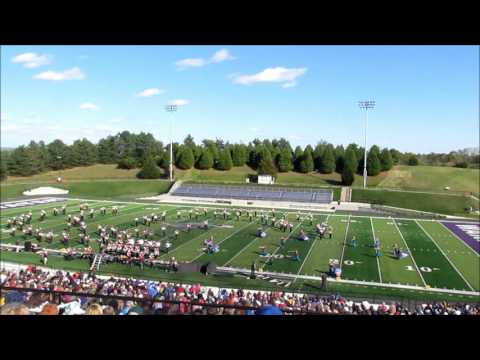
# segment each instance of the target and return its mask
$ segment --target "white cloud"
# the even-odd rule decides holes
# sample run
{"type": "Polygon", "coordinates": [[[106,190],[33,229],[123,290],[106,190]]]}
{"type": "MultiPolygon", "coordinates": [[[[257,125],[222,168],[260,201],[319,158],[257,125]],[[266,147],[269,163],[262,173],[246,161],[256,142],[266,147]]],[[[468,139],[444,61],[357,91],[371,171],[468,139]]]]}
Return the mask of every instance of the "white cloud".
{"type": "Polygon", "coordinates": [[[189,104],[190,102],[189,100],[181,99],[177,99],[172,101],[171,102],[170,100],[169,105],[174,105],[181,106],[189,104]]]}
{"type": "Polygon", "coordinates": [[[236,58],[231,55],[228,49],[221,49],[213,54],[208,60],[201,58],[188,58],[180,60],[175,63],[178,69],[182,70],[191,67],[202,67],[209,64],[214,63],[219,63],[228,60],[232,60],[236,58]]]}
{"type": "Polygon", "coordinates": [[[26,52],[28,53],[23,53],[16,56],[12,58],[12,62],[22,64],[24,67],[29,68],[35,68],[44,65],[49,64],[51,60],[49,56],[45,55],[41,55],[31,52],[26,52]]]}
{"type": "Polygon", "coordinates": [[[254,133],[258,133],[262,131],[262,129],[260,128],[252,127],[248,129],[250,130],[249,131],[253,132],[254,133]]]}
{"type": "Polygon", "coordinates": [[[184,69],[190,67],[201,67],[207,64],[207,63],[204,59],[200,58],[187,58],[178,61],[175,63],[178,68],[180,69],[184,69]]]}
{"type": "Polygon", "coordinates": [[[281,86],[285,88],[296,86],[295,80],[306,73],[307,68],[293,68],[275,67],[273,68],[267,68],[260,72],[252,75],[241,75],[233,76],[233,82],[237,84],[245,85],[249,85],[257,83],[266,82],[285,83],[281,86]]]}
{"type": "Polygon", "coordinates": [[[166,91],[158,88],[150,88],[142,91],[137,94],[138,97],[149,97],[162,94],[166,91]]]}
{"type": "Polygon", "coordinates": [[[68,69],[62,72],[48,71],[40,73],[34,76],[35,79],[54,81],[77,80],[84,80],[85,76],[78,67],[73,67],[75,68],[68,69]]]}
{"type": "Polygon", "coordinates": [[[282,84],[282,88],[289,88],[294,87],[296,86],[296,82],[294,81],[290,82],[289,82],[282,84]]]}
{"type": "Polygon", "coordinates": [[[218,51],[217,51],[211,58],[210,62],[215,63],[217,63],[222,62],[227,60],[231,60],[236,59],[229,53],[228,49],[222,49],[218,51]]]}
{"type": "Polygon", "coordinates": [[[82,103],[80,106],[80,109],[89,110],[99,110],[100,108],[96,104],[87,102],[86,103],[82,103]]]}

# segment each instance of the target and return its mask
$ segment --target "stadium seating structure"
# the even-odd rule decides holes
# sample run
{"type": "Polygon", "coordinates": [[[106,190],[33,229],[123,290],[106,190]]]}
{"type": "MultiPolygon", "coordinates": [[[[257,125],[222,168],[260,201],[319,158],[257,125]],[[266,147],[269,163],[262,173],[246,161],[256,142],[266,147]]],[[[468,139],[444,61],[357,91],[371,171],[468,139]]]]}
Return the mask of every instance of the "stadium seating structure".
{"type": "Polygon", "coordinates": [[[264,188],[248,186],[224,186],[210,185],[182,184],[173,191],[171,195],[178,196],[216,198],[240,199],[249,200],[283,201],[326,204],[331,202],[333,198],[333,192],[328,189],[307,189],[277,188],[264,188]]]}

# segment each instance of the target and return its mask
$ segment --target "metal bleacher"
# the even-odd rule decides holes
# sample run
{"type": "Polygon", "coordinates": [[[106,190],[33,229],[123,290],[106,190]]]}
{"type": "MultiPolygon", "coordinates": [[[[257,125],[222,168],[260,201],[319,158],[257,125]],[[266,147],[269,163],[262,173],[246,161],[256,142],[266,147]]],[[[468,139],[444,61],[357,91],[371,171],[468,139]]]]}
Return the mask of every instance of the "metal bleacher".
{"type": "Polygon", "coordinates": [[[215,198],[222,198],[246,200],[286,201],[296,202],[317,203],[330,203],[333,198],[333,194],[331,190],[325,189],[303,189],[301,190],[289,188],[263,188],[248,186],[226,186],[208,185],[186,184],[182,184],[170,194],[176,196],[215,198]]]}

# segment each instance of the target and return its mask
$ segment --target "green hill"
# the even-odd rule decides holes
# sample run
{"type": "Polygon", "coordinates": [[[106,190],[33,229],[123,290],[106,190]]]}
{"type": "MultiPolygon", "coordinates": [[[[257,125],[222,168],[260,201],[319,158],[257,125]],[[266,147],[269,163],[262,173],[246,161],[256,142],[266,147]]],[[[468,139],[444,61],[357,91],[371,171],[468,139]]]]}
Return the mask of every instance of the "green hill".
{"type": "Polygon", "coordinates": [[[377,187],[388,188],[394,188],[408,190],[438,191],[445,192],[445,187],[450,187],[449,192],[471,192],[477,195],[480,191],[480,170],[476,169],[468,169],[449,167],[417,166],[397,166],[388,172],[384,179],[378,183],[377,187]]]}

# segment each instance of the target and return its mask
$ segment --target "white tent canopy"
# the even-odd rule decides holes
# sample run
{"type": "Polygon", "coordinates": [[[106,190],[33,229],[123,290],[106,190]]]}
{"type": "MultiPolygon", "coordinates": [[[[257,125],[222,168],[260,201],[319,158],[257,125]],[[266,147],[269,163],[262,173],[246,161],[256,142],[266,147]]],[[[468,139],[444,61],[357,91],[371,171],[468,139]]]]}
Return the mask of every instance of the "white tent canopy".
{"type": "Polygon", "coordinates": [[[34,189],[33,189],[23,192],[23,195],[29,196],[46,195],[64,195],[69,193],[69,191],[63,189],[51,187],[39,187],[34,189]]]}

